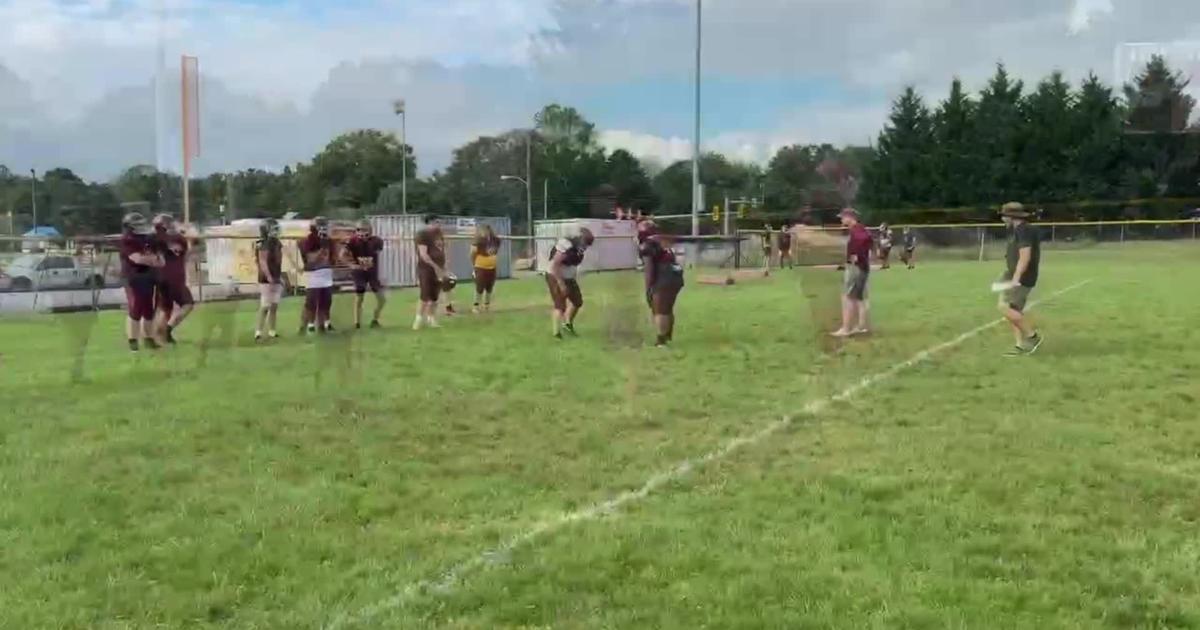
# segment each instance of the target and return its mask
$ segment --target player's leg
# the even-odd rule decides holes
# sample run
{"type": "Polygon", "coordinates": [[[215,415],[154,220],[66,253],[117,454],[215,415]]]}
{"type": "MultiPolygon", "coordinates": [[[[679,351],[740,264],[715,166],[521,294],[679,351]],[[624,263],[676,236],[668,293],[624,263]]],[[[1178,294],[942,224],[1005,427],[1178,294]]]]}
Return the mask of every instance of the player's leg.
{"type": "Polygon", "coordinates": [[[860,273],[853,296],[857,302],[857,323],[854,329],[854,334],[868,334],[870,331],[869,318],[869,312],[870,308],[868,283],[870,277],[868,273],[860,273]]]}
{"type": "Polygon", "coordinates": [[[857,281],[857,274],[862,272],[854,265],[847,265],[844,272],[842,299],[842,320],[841,327],[832,334],[837,337],[846,337],[852,334],[854,323],[858,317],[857,310],[858,305],[855,296],[857,281]]]}
{"type": "Polygon", "coordinates": [[[317,309],[317,301],[316,289],[312,288],[306,288],[305,293],[305,303],[301,313],[301,320],[300,335],[314,330],[314,325],[317,309]]]}
{"type": "Polygon", "coordinates": [[[174,344],[175,340],[172,333],[187,319],[194,309],[194,300],[189,288],[185,285],[173,287],[172,291],[171,298],[175,305],[172,315],[166,326],[165,337],[168,342],[174,344]]]}
{"type": "Polygon", "coordinates": [[[1016,349],[1021,352],[1034,352],[1041,344],[1042,339],[1024,312],[1028,299],[1030,289],[1019,286],[1006,291],[1002,294],[999,306],[1002,314],[1009,324],[1013,332],[1016,349]]]}
{"type": "Polygon", "coordinates": [[[140,322],[140,304],[138,299],[136,290],[131,286],[125,286],[125,293],[127,305],[126,334],[127,339],[130,350],[135,352],[139,350],[142,337],[142,332],[140,322]]]}
{"type": "Polygon", "coordinates": [[[272,285],[260,283],[259,287],[260,295],[260,305],[257,313],[254,337],[256,342],[262,339],[264,328],[270,315],[271,307],[270,294],[272,285]]]}
{"type": "Polygon", "coordinates": [[[563,324],[565,319],[566,303],[566,297],[558,281],[552,276],[548,274],[545,277],[552,304],[552,335],[556,338],[561,339],[563,324]]]}
{"type": "Polygon", "coordinates": [[[370,285],[375,301],[375,307],[371,324],[372,329],[380,327],[381,316],[387,301],[381,284],[377,278],[373,278],[370,285]]]}
{"type": "Polygon", "coordinates": [[[321,289],[319,297],[318,324],[322,331],[328,332],[333,330],[333,326],[331,316],[332,309],[333,291],[332,286],[321,289]]]}
{"type": "Polygon", "coordinates": [[[580,286],[576,280],[571,279],[566,281],[567,289],[567,307],[565,313],[566,322],[564,328],[573,335],[577,334],[574,327],[575,320],[583,305],[583,298],[580,286]]]}

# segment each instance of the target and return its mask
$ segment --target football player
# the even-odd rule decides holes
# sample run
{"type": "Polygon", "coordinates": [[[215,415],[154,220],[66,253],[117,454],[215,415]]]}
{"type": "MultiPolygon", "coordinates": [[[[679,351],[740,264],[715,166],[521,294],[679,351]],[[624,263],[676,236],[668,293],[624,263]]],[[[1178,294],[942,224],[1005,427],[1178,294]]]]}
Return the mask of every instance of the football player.
{"type": "Polygon", "coordinates": [[[471,255],[476,294],[473,310],[476,313],[489,311],[497,275],[497,262],[501,241],[491,226],[484,224],[480,228],[471,250],[471,255]]]}
{"type": "Polygon", "coordinates": [[[433,215],[428,215],[424,217],[425,226],[414,237],[418,255],[417,268],[417,276],[420,294],[417,313],[413,325],[413,330],[419,330],[424,326],[435,328],[439,327],[436,317],[436,307],[443,288],[442,283],[448,279],[448,274],[445,268],[446,260],[443,233],[439,220],[433,215]]]}
{"type": "Polygon", "coordinates": [[[301,333],[315,330],[321,334],[333,329],[329,318],[332,305],[333,281],[333,266],[336,260],[336,253],[328,219],[321,217],[315,217],[312,222],[309,235],[300,243],[300,252],[303,259],[306,276],[306,296],[301,333]]]}
{"type": "Polygon", "coordinates": [[[882,269],[890,269],[890,255],[894,242],[894,233],[887,223],[882,223],[879,228],[878,250],[882,269]]]}
{"type": "Polygon", "coordinates": [[[351,264],[356,296],[355,300],[354,323],[356,329],[361,328],[362,311],[365,294],[368,289],[375,295],[375,308],[370,328],[380,328],[380,317],[386,302],[379,275],[379,258],[384,246],[383,240],[374,235],[370,221],[365,219],[360,222],[355,231],[355,235],[347,242],[346,248],[351,264]]]}
{"type": "Polygon", "coordinates": [[[165,263],[156,251],[152,237],[152,227],[142,214],[132,211],[123,217],[119,256],[124,284],[127,307],[126,333],[130,351],[137,352],[141,341],[152,350],[159,346],[154,339],[155,295],[158,273],[165,263]]]}
{"type": "Polygon", "coordinates": [[[683,272],[682,268],[678,263],[672,247],[674,239],[659,232],[652,223],[644,228],[639,228],[639,236],[645,234],[639,253],[643,263],[647,300],[657,329],[656,347],[666,347],[673,340],[674,308],[677,297],[684,285],[683,272]]]}
{"type": "Polygon", "coordinates": [[[553,304],[552,331],[554,337],[561,340],[563,330],[575,336],[574,322],[583,304],[583,296],[577,279],[578,268],[583,261],[586,251],[594,242],[594,235],[589,229],[581,228],[578,236],[560,238],[550,252],[550,264],[545,277],[553,304]]]}
{"type": "Polygon", "coordinates": [[[793,227],[791,221],[786,221],[778,236],[779,264],[780,268],[794,268],[793,255],[792,257],[793,236],[792,231],[793,227]]]}
{"type": "Polygon", "coordinates": [[[257,262],[260,297],[260,306],[255,333],[255,341],[262,341],[264,325],[270,326],[268,334],[271,339],[278,338],[276,322],[278,307],[282,297],[284,288],[282,274],[282,242],[280,238],[280,225],[276,219],[270,218],[260,224],[260,237],[255,244],[255,257],[257,262]]]}
{"type": "Polygon", "coordinates": [[[153,221],[155,244],[164,264],[159,274],[156,292],[157,309],[158,313],[155,328],[160,338],[172,345],[176,343],[173,333],[191,313],[194,308],[194,300],[187,283],[187,274],[186,267],[189,249],[188,239],[179,232],[174,218],[166,214],[158,214],[153,221]]]}

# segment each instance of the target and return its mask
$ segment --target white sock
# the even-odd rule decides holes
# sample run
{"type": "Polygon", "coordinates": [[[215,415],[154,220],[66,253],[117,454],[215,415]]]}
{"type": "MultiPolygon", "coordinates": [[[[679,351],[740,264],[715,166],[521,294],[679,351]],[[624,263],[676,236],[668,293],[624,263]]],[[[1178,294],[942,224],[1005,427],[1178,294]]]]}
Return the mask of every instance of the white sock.
{"type": "Polygon", "coordinates": [[[262,331],[260,330],[256,330],[255,332],[255,336],[256,338],[260,338],[262,335],[262,331]]]}
{"type": "Polygon", "coordinates": [[[419,314],[414,318],[413,329],[418,331],[424,323],[425,319],[423,315],[419,314]]]}

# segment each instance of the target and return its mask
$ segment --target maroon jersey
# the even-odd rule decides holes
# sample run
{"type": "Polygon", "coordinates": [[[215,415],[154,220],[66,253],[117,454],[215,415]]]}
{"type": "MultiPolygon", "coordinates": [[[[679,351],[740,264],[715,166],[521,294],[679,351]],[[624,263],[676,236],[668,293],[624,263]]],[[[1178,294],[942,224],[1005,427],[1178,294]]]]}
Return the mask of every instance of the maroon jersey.
{"type": "Polygon", "coordinates": [[[847,246],[847,262],[850,263],[852,258],[856,258],[856,265],[861,269],[865,271],[869,271],[873,240],[867,228],[861,224],[857,224],[849,229],[850,234],[847,246]]]}
{"type": "Polygon", "coordinates": [[[300,244],[300,251],[303,258],[305,271],[313,271],[331,268],[335,259],[332,239],[322,238],[316,234],[310,233],[300,244]],[[310,254],[321,252],[324,249],[325,256],[317,258],[310,262],[310,254]]]}
{"type": "Polygon", "coordinates": [[[120,242],[120,257],[122,276],[128,280],[141,280],[154,279],[156,275],[153,267],[136,263],[130,257],[135,254],[154,254],[153,242],[150,236],[135,234],[124,234],[120,242]]]}
{"type": "Polygon", "coordinates": [[[363,238],[356,235],[347,244],[347,249],[360,268],[356,272],[366,274],[373,274],[378,272],[379,257],[384,245],[383,240],[376,236],[370,236],[363,238]]]}
{"type": "Polygon", "coordinates": [[[272,278],[278,283],[282,278],[282,243],[278,238],[270,237],[269,238],[257,240],[255,244],[255,258],[258,269],[258,282],[261,284],[267,284],[269,280],[258,263],[260,253],[266,252],[267,256],[266,264],[272,278]]]}
{"type": "Polygon", "coordinates": [[[663,283],[671,283],[682,280],[682,270],[677,263],[676,255],[673,249],[664,245],[658,236],[650,236],[644,241],[640,250],[640,255],[645,262],[647,270],[646,281],[648,287],[663,283]]]}
{"type": "Polygon", "coordinates": [[[163,258],[164,264],[159,273],[160,282],[168,283],[177,286],[186,284],[186,258],[189,247],[187,240],[180,234],[168,234],[159,238],[157,242],[159,252],[163,258]]]}
{"type": "MultiPolygon", "coordinates": [[[[426,227],[420,230],[415,237],[415,242],[417,246],[423,245],[427,247],[429,257],[437,266],[445,266],[445,256],[444,241],[441,231],[426,227]]],[[[424,261],[418,257],[418,266],[423,267],[427,267],[424,261]]]]}

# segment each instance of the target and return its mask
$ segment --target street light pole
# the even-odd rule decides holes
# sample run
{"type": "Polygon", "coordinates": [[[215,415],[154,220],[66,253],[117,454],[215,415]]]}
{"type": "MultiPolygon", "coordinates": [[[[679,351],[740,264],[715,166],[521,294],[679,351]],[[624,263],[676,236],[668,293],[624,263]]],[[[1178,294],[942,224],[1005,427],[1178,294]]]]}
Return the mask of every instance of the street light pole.
{"type": "Polygon", "coordinates": [[[399,99],[393,102],[395,114],[401,117],[401,141],[402,163],[402,214],[408,214],[407,199],[407,156],[408,150],[406,134],[406,103],[404,99],[399,99]]]}
{"type": "Polygon", "coordinates": [[[33,227],[34,231],[38,227],[37,210],[36,185],[36,169],[30,169],[31,177],[31,196],[33,227]]]}
{"type": "Polygon", "coordinates": [[[701,62],[702,40],[702,0],[696,0],[696,36],[695,59],[695,107],[692,176],[692,232],[694,236],[699,234],[700,196],[700,136],[701,124],[700,120],[701,112],[701,62]]]}
{"type": "Polygon", "coordinates": [[[527,220],[530,239],[530,252],[535,251],[534,230],[532,208],[532,194],[531,149],[533,132],[531,130],[527,137],[526,166],[526,177],[525,181],[526,189],[527,220]]]}
{"type": "Polygon", "coordinates": [[[548,179],[544,179],[543,204],[543,220],[548,220],[548,179]]]}

